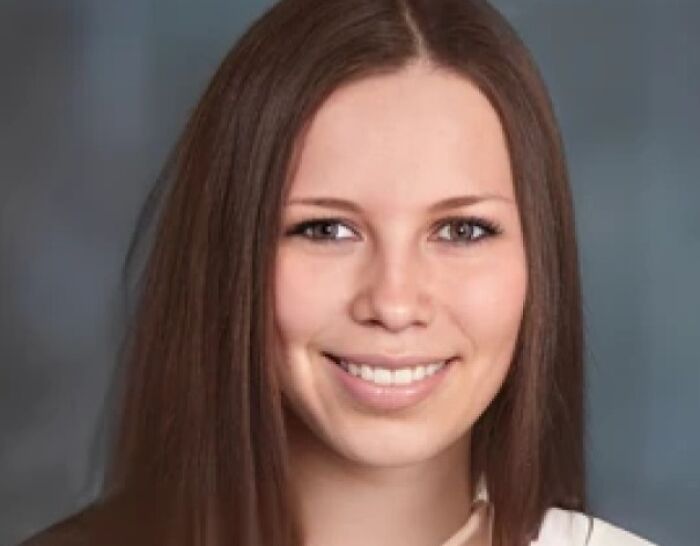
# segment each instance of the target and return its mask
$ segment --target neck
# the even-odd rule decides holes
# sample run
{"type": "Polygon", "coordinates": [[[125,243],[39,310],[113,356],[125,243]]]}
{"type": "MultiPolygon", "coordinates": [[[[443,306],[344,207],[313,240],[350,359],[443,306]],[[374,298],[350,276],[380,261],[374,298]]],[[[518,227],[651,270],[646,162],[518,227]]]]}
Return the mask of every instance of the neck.
{"type": "Polygon", "coordinates": [[[399,467],[370,467],[345,459],[325,445],[303,425],[298,423],[289,429],[291,466],[294,485],[299,498],[306,539],[305,546],[359,546],[393,544],[405,546],[439,546],[464,525],[471,506],[469,474],[469,435],[465,436],[430,459],[399,467]]]}

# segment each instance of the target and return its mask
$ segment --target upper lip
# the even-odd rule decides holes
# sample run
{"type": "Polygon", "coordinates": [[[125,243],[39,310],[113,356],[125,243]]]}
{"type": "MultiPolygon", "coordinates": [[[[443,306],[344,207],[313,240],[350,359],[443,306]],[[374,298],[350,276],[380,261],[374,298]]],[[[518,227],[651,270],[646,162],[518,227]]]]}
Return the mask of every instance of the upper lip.
{"type": "Polygon", "coordinates": [[[396,369],[421,365],[426,365],[434,363],[439,363],[450,360],[454,357],[431,357],[410,355],[396,356],[389,356],[374,354],[349,354],[325,353],[334,360],[342,360],[390,369],[396,369]]]}

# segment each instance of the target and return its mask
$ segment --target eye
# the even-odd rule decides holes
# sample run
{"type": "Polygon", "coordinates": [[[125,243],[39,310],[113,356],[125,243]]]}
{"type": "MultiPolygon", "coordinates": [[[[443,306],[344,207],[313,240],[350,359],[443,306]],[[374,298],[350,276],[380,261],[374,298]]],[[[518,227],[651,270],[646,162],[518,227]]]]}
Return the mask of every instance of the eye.
{"type": "MultiPolygon", "coordinates": [[[[449,243],[456,244],[472,244],[501,233],[499,226],[495,223],[482,218],[470,217],[455,217],[444,220],[438,234],[442,234],[447,237],[438,237],[449,243]]],[[[289,236],[299,236],[314,242],[323,243],[341,242],[358,238],[356,232],[343,221],[337,218],[313,218],[294,225],[285,234],[289,236]]]]}
{"type": "Polygon", "coordinates": [[[317,218],[305,221],[295,225],[286,232],[286,235],[300,236],[313,241],[322,242],[333,242],[346,240],[356,238],[355,232],[340,220],[335,218],[317,218]]]}
{"type": "Polygon", "coordinates": [[[501,231],[498,225],[492,222],[482,218],[470,217],[457,217],[450,218],[443,222],[438,234],[445,235],[448,243],[467,244],[478,242],[495,235],[499,234],[501,231]]]}

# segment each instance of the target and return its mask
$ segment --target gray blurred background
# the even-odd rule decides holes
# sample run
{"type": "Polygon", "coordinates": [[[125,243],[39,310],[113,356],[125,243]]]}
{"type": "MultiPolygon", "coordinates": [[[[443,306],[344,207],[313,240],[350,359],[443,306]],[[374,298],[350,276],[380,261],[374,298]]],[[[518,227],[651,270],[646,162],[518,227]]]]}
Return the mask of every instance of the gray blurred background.
{"type": "MultiPolygon", "coordinates": [[[[104,452],[101,422],[124,320],[120,268],[142,203],[188,115],[222,57],[242,31],[272,1],[185,0],[24,0],[0,3],[0,546],[9,546],[88,503],[97,491],[104,452]]],[[[592,513],[666,546],[699,545],[700,527],[700,317],[700,3],[695,0],[495,0],[520,32],[538,61],[551,92],[564,134],[577,210],[588,339],[589,422],[588,455],[592,513]]]]}

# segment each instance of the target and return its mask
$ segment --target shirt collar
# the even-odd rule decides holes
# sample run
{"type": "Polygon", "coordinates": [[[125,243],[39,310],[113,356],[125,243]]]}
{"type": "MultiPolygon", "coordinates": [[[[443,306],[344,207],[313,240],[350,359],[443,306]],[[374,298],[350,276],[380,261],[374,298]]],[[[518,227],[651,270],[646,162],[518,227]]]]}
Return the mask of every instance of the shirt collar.
{"type": "Polygon", "coordinates": [[[478,481],[471,507],[470,513],[465,523],[459,530],[440,546],[473,546],[486,544],[490,545],[491,541],[493,520],[493,506],[489,501],[485,475],[482,474],[478,481]]]}

